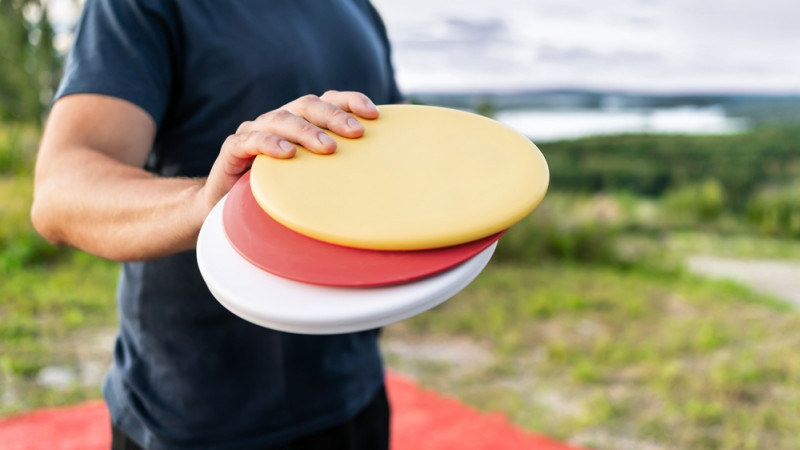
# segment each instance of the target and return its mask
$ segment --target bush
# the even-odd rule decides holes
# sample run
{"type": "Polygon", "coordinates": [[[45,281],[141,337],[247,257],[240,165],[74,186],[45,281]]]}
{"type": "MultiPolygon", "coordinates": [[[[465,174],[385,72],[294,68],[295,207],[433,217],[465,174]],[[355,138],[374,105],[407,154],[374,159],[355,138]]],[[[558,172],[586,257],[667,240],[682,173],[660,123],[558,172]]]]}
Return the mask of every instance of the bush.
{"type": "Polygon", "coordinates": [[[38,145],[39,134],[36,127],[28,125],[16,124],[3,124],[0,127],[0,175],[5,174],[12,174],[17,175],[31,172],[38,145]]]}
{"type": "Polygon", "coordinates": [[[0,239],[0,277],[9,271],[15,269],[19,269],[28,264],[49,260],[63,254],[64,250],[50,244],[38,235],[30,222],[29,216],[32,194],[32,180],[30,175],[21,175],[13,177],[0,176],[0,239]]]}
{"type": "Polygon", "coordinates": [[[749,202],[747,210],[750,223],[756,227],[760,232],[772,235],[795,238],[800,237],[800,181],[788,185],[762,189],[753,196],[749,202]]]}
{"type": "Polygon", "coordinates": [[[33,183],[31,175],[39,136],[38,127],[18,124],[9,125],[0,126],[0,278],[11,271],[21,269],[26,265],[50,260],[64,254],[64,250],[51,245],[37,234],[30,223],[29,214],[33,192],[33,183]]]}
{"type": "Polygon", "coordinates": [[[565,223],[551,217],[549,213],[543,211],[534,214],[528,219],[516,225],[503,237],[496,253],[498,260],[531,263],[537,263],[549,260],[562,260],[586,263],[608,263],[614,260],[613,244],[615,232],[612,228],[596,223],[565,223]]]}
{"type": "Polygon", "coordinates": [[[726,193],[721,183],[713,178],[702,183],[683,186],[668,191],[663,197],[663,206],[667,216],[673,220],[695,224],[718,220],[726,210],[726,193]]]}
{"type": "Polygon", "coordinates": [[[626,191],[655,198],[684,186],[702,185],[709,179],[716,180],[726,195],[726,204],[743,212],[750,196],[766,183],[785,183],[800,176],[800,126],[794,125],[760,128],[743,134],[719,136],[648,135],[603,136],[543,144],[539,146],[546,157],[551,171],[551,189],[572,192],[626,191]]]}
{"type": "Polygon", "coordinates": [[[614,223],[615,207],[615,203],[605,198],[595,197],[576,199],[556,195],[553,200],[545,200],[532,214],[512,227],[501,240],[496,253],[497,260],[530,263],[557,260],[585,263],[602,264],[613,264],[619,261],[615,246],[616,238],[619,233],[619,227],[614,223]]]}

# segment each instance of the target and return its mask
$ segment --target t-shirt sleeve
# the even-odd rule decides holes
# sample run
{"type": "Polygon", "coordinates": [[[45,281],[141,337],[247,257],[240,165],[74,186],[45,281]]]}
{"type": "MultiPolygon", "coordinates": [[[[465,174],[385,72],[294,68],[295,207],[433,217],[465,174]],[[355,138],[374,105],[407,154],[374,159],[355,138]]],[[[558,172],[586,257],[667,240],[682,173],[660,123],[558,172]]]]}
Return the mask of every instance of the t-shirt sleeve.
{"type": "Polygon", "coordinates": [[[161,0],[87,0],[75,33],[74,42],[66,61],[64,75],[53,100],[72,94],[85,93],[108,95],[128,101],[144,109],[160,125],[167,107],[172,79],[172,46],[168,6],[169,2],[161,0]]]}

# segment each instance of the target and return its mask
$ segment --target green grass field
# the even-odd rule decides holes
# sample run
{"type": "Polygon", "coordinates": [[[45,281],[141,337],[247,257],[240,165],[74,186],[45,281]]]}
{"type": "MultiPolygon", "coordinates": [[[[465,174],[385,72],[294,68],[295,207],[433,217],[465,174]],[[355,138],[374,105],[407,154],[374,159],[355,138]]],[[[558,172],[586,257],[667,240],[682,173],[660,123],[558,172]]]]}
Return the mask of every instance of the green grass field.
{"type": "MultiPolygon", "coordinates": [[[[386,329],[384,344],[389,367],[410,375],[425,386],[455,396],[483,411],[502,411],[523,428],[568,441],[602,449],[747,448],[800,449],[800,359],[794,354],[800,345],[800,314],[783,303],[731,282],[712,281],[689,274],[682,268],[681,259],[698,252],[720,255],[791,259],[800,257],[799,243],[774,234],[761,234],[742,217],[724,210],[704,219],[707,201],[687,217],[676,218],[673,201],[627,193],[569,193],[553,189],[540,209],[508,233],[486,271],[463,292],[440,307],[386,329]]],[[[0,132],[0,416],[42,406],[68,404],[99,396],[98,369],[109,360],[115,316],[114,294],[117,265],[71,250],[53,248],[34,233],[28,220],[35,132],[23,126],[0,132]],[[46,380],[54,370],[68,376],[58,383],[46,380]]]]}
{"type": "Polygon", "coordinates": [[[794,355],[800,340],[800,316],[776,300],[759,296],[730,282],[714,282],[687,275],[664,276],[643,272],[559,264],[535,266],[493,264],[467,290],[441,307],[387,329],[387,339],[420,344],[420,353],[430,341],[470,342],[473,359],[467,353],[454,360],[419,357],[418,353],[388,352],[389,364],[418,378],[424,385],[455,396],[484,411],[502,411],[523,427],[569,441],[601,448],[707,448],[800,448],[800,405],[800,360],[794,355]]]}
{"type": "Polygon", "coordinates": [[[0,299],[0,401],[0,415],[39,406],[65,404],[99,395],[99,385],[76,382],[56,389],[43,387],[36,380],[46,367],[57,367],[77,375],[81,367],[83,350],[93,343],[80,341],[95,339],[93,331],[106,329],[114,324],[116,315],[113,296],[117,273],[116,265],[76,251],[55,248],[36,235],[28,220],[33,180],[29,174],[0,175],[0,299]]]}

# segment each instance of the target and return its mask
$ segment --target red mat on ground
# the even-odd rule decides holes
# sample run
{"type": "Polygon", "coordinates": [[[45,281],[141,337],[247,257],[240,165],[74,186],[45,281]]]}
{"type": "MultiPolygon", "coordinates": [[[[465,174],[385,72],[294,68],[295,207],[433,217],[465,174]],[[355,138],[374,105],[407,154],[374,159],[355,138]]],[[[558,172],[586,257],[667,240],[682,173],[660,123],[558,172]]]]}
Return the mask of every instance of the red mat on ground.
{"type": "MultiPolygon", "coordinates": [[[[387,378],[387,388],[392,406],[392,450],[552,450],[577,450],[577,448],[537,435],[525,432],[512,425],[500,414],[481,414],[452,399],[444,398],[434,392],[423,390],[411,381],[390,372],[387,378]]],[[[40,410],[0,420],[0,446],[5,450],[106,450],[110,447],[110,433],[107,410],[102,402],[94,401],[71,407],[40,410]]]]}

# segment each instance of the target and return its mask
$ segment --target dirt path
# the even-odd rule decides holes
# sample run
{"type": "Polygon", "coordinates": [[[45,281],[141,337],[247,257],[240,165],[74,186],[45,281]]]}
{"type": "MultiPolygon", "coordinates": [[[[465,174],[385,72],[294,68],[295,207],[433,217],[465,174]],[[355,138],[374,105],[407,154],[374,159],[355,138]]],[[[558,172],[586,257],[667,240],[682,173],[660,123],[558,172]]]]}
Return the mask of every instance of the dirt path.
{"type": "Polygon", "coordinates": [[[760,292],[772,295],[800,307],[800,263],[777,260],[743,259],[722,258],[713,256],[701,255],[696,255],[689,258],[687,262],[689,269],[696,273],[718,278],[728,278],[745,284],[760,292]]]}

